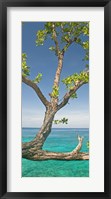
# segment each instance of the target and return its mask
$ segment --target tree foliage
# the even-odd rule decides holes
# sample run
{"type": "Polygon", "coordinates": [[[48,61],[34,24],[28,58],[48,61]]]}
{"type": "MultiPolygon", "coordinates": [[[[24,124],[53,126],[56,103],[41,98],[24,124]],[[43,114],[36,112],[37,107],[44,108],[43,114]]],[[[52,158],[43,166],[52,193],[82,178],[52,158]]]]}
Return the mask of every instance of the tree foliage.
{"type": "Polygon", "coordinates": [[[53,87],[52,91],[51,96],[55,98],[59,96],[59,87],[57,86],[53,86],[53,87]]]}
{"type": "Polygon", "coordinates": [[[88,149],[89,149],[89,142],[88,140],[86,144],[88,149]]]}
{"type": "MultiPolygon", "coordinates": [[[[22,76],[25,77],[30,76],[30,69],[29,71],[30,67],[28,66],[27,65],[27,57],[26,53],[22,53],[22,76]]],[[[42,74],[41,73],[37,73],[39,74],[34,78],[36,79],[32,80],[33,83],[38,84],[42,79],[42,74]]]]}
{"type": "Polygon", "coordinates": [[[22,53],[22,74],[25,78],[26,77],[30,75],[30,71],[29,68],[31,67],[27,66],[27,57],[26,53],[22,53]]]}
{"type": "Polygon", "coordinates": [[[63,118],[59,120],[54,120],[53,123],[56,124],[62,124],[60,123],[64,124],[68,124],[68,118],[64,118],[66,117],[63,118]]]}
{"type": "MultiPolygon", "coordinates": [[[[45,41],[48,37],[52,40],[54,41],[54,45],[49,47],[49,50],[55,52],[55,55],[58,56],[63,53],[64,54],[73,42],[74,43],[78,44],[84,49],[85,53],[85,57],[82,59],[87,62],[88,61],[89,57],[89,38],[88,40],[89,32],[89,23],[87,22],[46,22],[43,30],[39,30],[37,33],[36,42],[37,46],[42,45],[43,45],[45,41]]],[[[79,74],[76,73],[63,79],[62,82],[67,86],[65,87],[69,90],[73,89],[73,86],[77,84],[78,82],[83,81],[86,83],[88,83],[89,79],[89,73],[88,73],[85,71],[84,71],[79,74]]],[[[59,87],[53,86],[51,96],[55,97],[55,98],[59,96],[59,87]]],[[[77,98],[77,94],[75,93],[73,94],[72,94],[71,98],[77,98]]],[[[88,68],[89,67],[88,63],[86,63],[86,68],[88,68]]]]}
{"type": "MultiPolygon", "coordinates": [[[[44,25],[43,29],[37,31],[36,36],[36,44],[37,46],[44,45],[45,41],[45,40],[50,39],[52,40],[53,44],[52,46],[49,46],[49,51],[50,50],[55,53],[59,60],[61,55],[64,56],[64,55],[68,49],[73,43],[82,47],[85,52],[85,56],[83,59],[86,63],[86,69],[83,71],[79,73],[75,73],[63,79],[62,82],[66,87],[66,88],[69,92],[73,90],[75,86],[79,85],[81,82],[86,83],[90,82],[89,81],[89,74],[88,70],[89,66],[88,64],[89,54],[89,22],[45,22],[44,25]]],[[[22,55],[22,75],[27,78],[30,74],[30,68],[27,64],[27,56],[24,52],[22,55]]],[[[58,84],[53,84],[52,87],[52,91],[49,95],[53,98],[58,99],[58,98],[60,94],[59,81],[58,84]]],[[[38,73],[35,79],[31,80],[33,83],[38,84],[42,79],[42,74],[38,73]]],[[[72,92],[73,93],[69,97],[73,99],[78,97],[77,96],[76,92],[72,92]]]]}
{"type": "Polygon", "coordinates": [[[61,81],[67,86],[65,87],[69,90],[73,89],[73,86],[78,84],[80,81],[85,81],[83,82],[88,83],[89,79],[89,74],[85,71],[83,72],[79,73],[81,74],[75,73],[73,75],[69,76],[61,81]]]}
{"type": "Polygon", "coordinates": [[[45,25],[44,29],[38,31],[36,35],[36,46],[43,45],[45,41],[48,37],[52,40],[53,40],[55,44],[54,45],[49,47],[49,50],[54,51],[56,56],[58,56],[59,53],[66,52],[70,45],[75,42],[76,43],[82,46],[86,51],[87,55],[87,60],[88,58],[88,54],[89,42],[87,38],[88,38],[89,34],[89,23],[87,22],[46,22],[45,25]],[[84,38],[81,37],[84,35],[84,38]],[[58,41],[57,39],[58,37],[58,41]],[[58,42],[58,46],[57,44],[58,42]]]}
{"type": "MultiPolygon", "coordinates": [[[[77,86],[82,80],[84,83],[88,83],[89,81],[89,73],[85,71],[81,72],[80,74],[76,73],[72,74],[74,75],[69,76],[66,78],[62,80],[63,84],[67,85],[66,86],[66,89],[70,91],[73,90],[74,86],[77,86]]],[[[77,98],[77,94],[75,93],[71,95],[71,98],[74,98],[72,99],[77,98]]]]}
{"type": "Polygon", "coordinates": [[[41,73],[37,73],[39,74],[34,78],[36,79],[32,80],[33,82],[37,84],[38,83],[42,80],[42,74],[41,73]]]}

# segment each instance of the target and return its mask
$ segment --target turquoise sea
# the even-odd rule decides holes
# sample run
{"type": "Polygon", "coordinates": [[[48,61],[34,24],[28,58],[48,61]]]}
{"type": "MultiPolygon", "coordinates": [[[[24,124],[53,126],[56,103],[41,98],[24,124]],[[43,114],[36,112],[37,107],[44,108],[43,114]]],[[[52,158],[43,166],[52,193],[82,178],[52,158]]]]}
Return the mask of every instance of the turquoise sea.
{"type": "MultiPolygon", "coordinates": [[[[87,160],[81,161],[83,160],[73,160],[69,161],[65,160],[53,160],[37,161],[33,161],[25,159],[22,159],[22,177],[88,177],[89,175],[89,161],[87,160]]],[[[88,150],[87,145],[87,141],[89,141],[89,129],[83,128],[75,128],[77,129],[71,128],[53,128],[51,133],[47,139],[45,143],[43,148],[47,150],[61,152],[67,152],[72,151],[77,144],[77,142],[78,144],[77,135],[84,136],[83,146],[81,150],[82,151],[87,152],[88,150]]],[[[22,141],[25,142],[31,141],[35,136],[40,128],[23,128],[22,131],[22,141]]]]}

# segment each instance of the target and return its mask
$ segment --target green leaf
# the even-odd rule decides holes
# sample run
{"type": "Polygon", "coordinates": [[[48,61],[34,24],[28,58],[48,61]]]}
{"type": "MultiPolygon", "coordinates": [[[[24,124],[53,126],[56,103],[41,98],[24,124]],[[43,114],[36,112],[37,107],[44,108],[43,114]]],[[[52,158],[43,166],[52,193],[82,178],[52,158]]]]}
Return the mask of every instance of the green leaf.
{"type": "Polygon", "coordinates": [[[57,86],[53,86],[52,92],[51,95],[52,97],[57,98],[59,95],[59,87],[57,86]]]}
{"type": "Polygon", "coordinates": [[[36,43],[37,46],[42,45],[43,45],[45,40],[46,40],[47,36],[47,30],[45,29],[43,30],[38,30],[37,34],[35,35],[37,36],[36,43]]]}
{"type": "Polygon", "coordinates": [[[30,75],[30,69],[29,71],[30,67],[28,66],[27,65],[27,57],[26,53],[22,53],[22,74],[25,78],[26,77],[30,75]]]}
{"type": "MultiPolygon", "coordinates": [[[[44,25],[43,29],[37,31],[36,38],[36,44],[37,46],[44,45],[44,43],[46,39],[50,39],[54,41],[55,46],[48,47],[50,48],[48,49],[54,52],[57,57],[58,55],[58,53],[56,51],[57,48],[56,47],[55,41],[54,32],[56,33],[57,38],[56,38],[58,42],[59,50],[63,52],[66,52],[67,50],[71,43],[71,41],[76,43],[77,44],[82,46],[84,50],[88,50],[88,44],[86,41],[86,36],[88,39],[89,31],[89,22],[46,22],[44,25]],[[82,37],[84,35],[85,37],[81,39],[81,35],[82,37]],[[69,46],[68,45],[69,43],[69,46]]],[[[84,59],[84,60],[88,60],[88,56],[86,54],[86,56],[84,59]]]]}
{"type": "Polygon", "coordinates": [[[84,49],[89,49],[89,41],[85,41],[87,42],[83,42],[82,46],[83,46],[84,49]]]}
{"type": "Polygon", "coordinates": [[[40,82],[42,79],[42,75],[43,74],[39,73],[38,74],[33,81],[35,84],[40,83],[40,82]]]}
{"type": "Polygon", "coordinates": [[[48,48],[50,49],[48,50],[54,51],[57,49],[53,46],[52,46],[48,48]]]}
{"type": "Polygon", "coordinates": [[[60,123],[64,124],[68,124],[68,118],[64,118],[66,117],[63,118],[59,120],[53,120],[53,123],[56,124],[62,124],[60,123]]]}
{"type": "MultiPolygon", "coordinates": [[[[79,74],[76,73],[70,76],[69,76],[62,80],[63,84],[65,84],[67,89],[70,90],[72,90],[75,84],[76,86],[80,81],[84,81],[84,83],[88,83],[89,79],[89,73],[86,72],[88,71],[84,71],[79,74]]],[[[77,98],[77,95],[75,94],[70,97],[74,98],[77,98]]]]}
{"type": "Polygon", "coordinates": [[[84,34],[85,35],[89,36],[89,25],[85,26],[84,26],[82,30],[84,34]]]}
{"type": "Polygon", "coordinates": [[[72,99],[77,98],[77,94],[75,93],[74,92],[71,96],[72,99]]]}
{"type": "Polygon", "coordinates": [[[89,64],[86,64],[86,68],[89,68],[89,64]]]}
{"type": "Polygon", "coordinates": [[[89,141],[87,141],[86,146],[87,144],[87,148],[89,148],[89,141]]]}

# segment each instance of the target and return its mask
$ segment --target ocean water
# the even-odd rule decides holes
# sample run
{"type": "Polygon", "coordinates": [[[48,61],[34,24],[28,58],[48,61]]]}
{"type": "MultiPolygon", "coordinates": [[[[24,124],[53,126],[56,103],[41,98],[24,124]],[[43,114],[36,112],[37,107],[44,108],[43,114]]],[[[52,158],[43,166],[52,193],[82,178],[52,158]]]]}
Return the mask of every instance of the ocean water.
{"type": "MultiPolygon", "coordinates": [[[[22,158],[22,177],[88,177],[89,175],[89,160],[69,160],[71,161],[63,160],[51,160],[37,161],[33,161],[25,159],[22,158]]],[[[51,151],[62,152],[68,152],[73,150],[76,146],[78,142],[77,137],[77,135],[84,136],[83,146],[82,147],[81,151],[88,152],[87,143],[88,140],[89,142],[89,129],[80,128],[76,129],[68,128],[53,128],[51,133],[47,139],[44,145],[43,149],[51,151]]],[[[37,128],[23,128],[22,131],[22,141],[25,142],[31,141],[35,136],[37,133],[39,129],[37,128]]]]}

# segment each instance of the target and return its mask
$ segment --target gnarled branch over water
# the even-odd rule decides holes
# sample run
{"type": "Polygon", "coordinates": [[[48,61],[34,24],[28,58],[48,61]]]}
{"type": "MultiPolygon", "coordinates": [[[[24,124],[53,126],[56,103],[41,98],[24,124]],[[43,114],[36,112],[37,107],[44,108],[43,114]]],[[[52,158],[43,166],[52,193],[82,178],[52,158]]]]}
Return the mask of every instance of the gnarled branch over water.
{"type": "Polygon", "coordinates": [[[22,157],[27,159],[34,160],[46,160],[51,159],[55,160],[53,159],[60,160],[88,160],[89,158],[89,153],[80,152],[82,146],[83,138],[83,137],[78,136],[78,144],[75,149],[70,152],[64,152],[66,153],[60,152],[54,152],[43,150],[38,150],[36,147],[36,142],[33,142],[33,143],[30,148],[27,144],[29,143],[23,143],[22,148],[22,157]]]}

